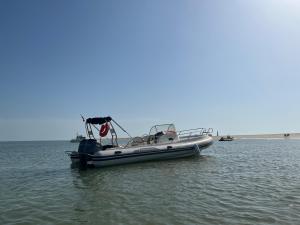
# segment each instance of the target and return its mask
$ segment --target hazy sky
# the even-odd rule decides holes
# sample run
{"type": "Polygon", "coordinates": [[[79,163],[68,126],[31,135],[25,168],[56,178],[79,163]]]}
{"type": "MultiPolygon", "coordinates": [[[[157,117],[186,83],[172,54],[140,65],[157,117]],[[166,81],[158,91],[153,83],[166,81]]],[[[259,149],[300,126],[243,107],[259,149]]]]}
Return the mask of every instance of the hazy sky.
{"type": "Polygon", "coordinates": [[[80,118],[80,114],[87,116],[101,116],[111,115],[134,135],[147,133],[152,124],[174,122],[178,129],[198,127],[213,127],[222,134],[235,134],[293,132],[300,132],[300,0],[242,0],[238,1],[190,0],[179,1],[171,0],[81,1],[0,0],[0,140],[16,140],[69,139],[78,132],[83,132],[83,124],[80,118]]]}

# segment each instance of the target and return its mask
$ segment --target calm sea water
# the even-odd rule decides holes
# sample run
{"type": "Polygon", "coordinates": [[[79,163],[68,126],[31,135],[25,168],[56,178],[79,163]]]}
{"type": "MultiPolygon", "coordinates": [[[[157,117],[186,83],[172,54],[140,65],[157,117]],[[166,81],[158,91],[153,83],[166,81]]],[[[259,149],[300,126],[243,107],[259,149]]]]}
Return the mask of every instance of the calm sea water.
{"type": "Polygon", "coordinates": [[[300,224],[300,140],[238,140],[233,142],[215,142],[213,146],[203,151],[201,157],[155,162],[151,162],[119,166],[102,169],[80,170],[70,167],[70,161],[63,151],[76,149],[78,145],[67,142],[0,142],[0,224],[239,224],[300,224]]]}

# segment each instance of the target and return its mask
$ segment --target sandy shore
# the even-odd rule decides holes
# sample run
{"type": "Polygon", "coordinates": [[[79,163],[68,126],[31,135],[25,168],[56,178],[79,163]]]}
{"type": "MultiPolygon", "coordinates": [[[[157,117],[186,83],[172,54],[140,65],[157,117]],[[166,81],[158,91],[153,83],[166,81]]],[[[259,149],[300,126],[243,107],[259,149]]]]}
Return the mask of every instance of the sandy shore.
{"type": "MultiPolygon", "coordinates": [[[[265,134],[247,135],[231,135],[236,139],[300,139],[300,133],[288,133],[291,135],[288,137],[284,137],[284,133],[281,133],[277,134],[265,134]]],[[[218,139],[222,136],[214,136],[214,139],[218,139]]],[[[223,136],[226,137],[226,136],[227,135],[223,136]]]]}

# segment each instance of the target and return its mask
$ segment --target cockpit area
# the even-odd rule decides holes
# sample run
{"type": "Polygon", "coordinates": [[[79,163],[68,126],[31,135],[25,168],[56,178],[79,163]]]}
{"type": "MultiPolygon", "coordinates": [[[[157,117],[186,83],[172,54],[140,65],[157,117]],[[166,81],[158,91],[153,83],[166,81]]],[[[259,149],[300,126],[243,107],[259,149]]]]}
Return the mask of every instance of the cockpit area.
{"type": "Polygon", "coordinates": [[[159,125],[156,125],[151,128],[149,132],[149,134],[145,134],[144,136],[140,137],[135,137],[131,140],[129,144],[132,146],[158,144],[169,143],[180,140],[179,139],[176,130],[175,125],[173,124],[163,124],[159,125]]]}

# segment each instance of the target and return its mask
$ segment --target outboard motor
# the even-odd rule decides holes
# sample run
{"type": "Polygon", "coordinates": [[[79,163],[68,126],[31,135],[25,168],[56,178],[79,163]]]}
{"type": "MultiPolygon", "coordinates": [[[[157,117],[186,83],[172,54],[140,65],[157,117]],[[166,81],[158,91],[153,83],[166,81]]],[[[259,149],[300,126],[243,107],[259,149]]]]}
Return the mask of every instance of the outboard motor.
{"type": "Polygon", "coordinates": [[[80,159],[80,165],[84,167],[88,166],[87,165],[87,160],[88,162],[91,158],[90,155],[92,155],[96,153],[97,151],[101,150],[101,144],[97,143],[98,142],[94,139],[84,139],[86,140],[82,140],[79,145],[78,150],[79,155],[80,159]]]}

